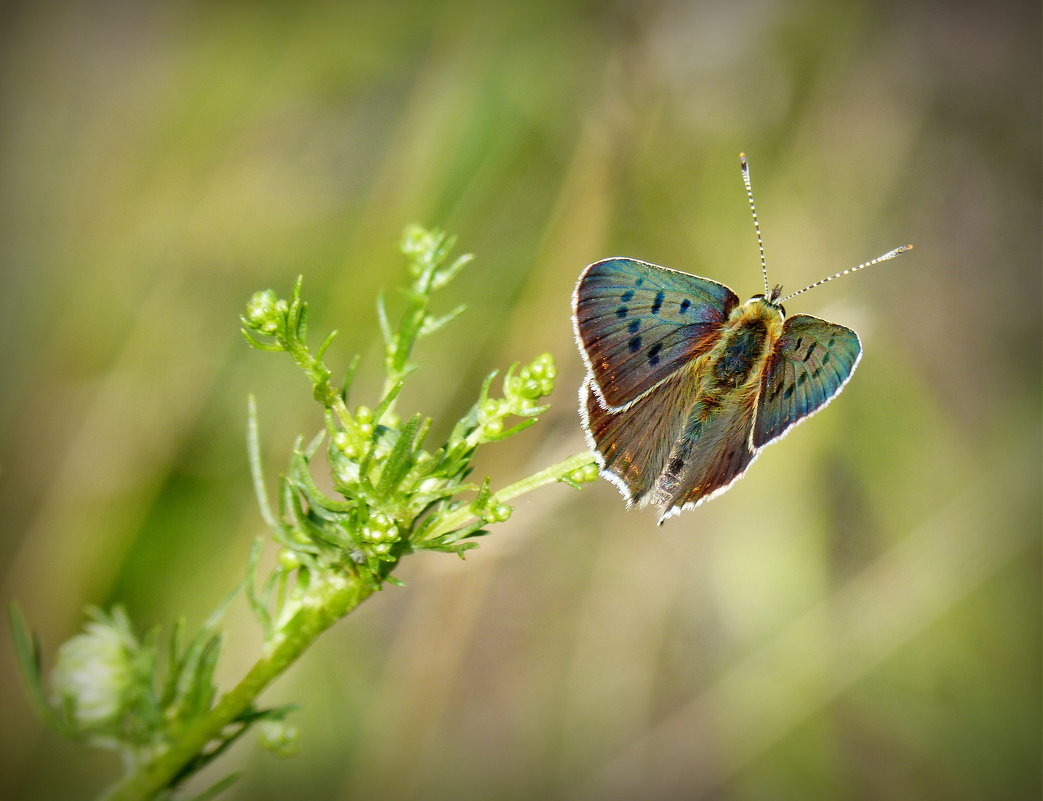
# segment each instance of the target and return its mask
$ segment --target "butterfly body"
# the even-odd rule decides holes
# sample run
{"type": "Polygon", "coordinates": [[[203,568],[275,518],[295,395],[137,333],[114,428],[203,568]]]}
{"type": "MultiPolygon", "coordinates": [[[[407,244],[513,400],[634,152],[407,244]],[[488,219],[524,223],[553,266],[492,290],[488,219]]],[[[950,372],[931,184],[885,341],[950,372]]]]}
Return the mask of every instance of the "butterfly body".
{"type": "Polygon", "coordinates": [[[580,391],[580,410],[586,434],[603,474],[619,488],[629,504],[658,506],[662,511],[660,521],[725,491],[746,469],[762,447],[826,404],[847,382],[862,352],[854,331],[805,314],[786,319],[777,288],[741,304],[734,292],[717,282],[633,259],[615,258],[598,261],[584,269],[573,296],[574,328],[589,373],[580,391]]]}

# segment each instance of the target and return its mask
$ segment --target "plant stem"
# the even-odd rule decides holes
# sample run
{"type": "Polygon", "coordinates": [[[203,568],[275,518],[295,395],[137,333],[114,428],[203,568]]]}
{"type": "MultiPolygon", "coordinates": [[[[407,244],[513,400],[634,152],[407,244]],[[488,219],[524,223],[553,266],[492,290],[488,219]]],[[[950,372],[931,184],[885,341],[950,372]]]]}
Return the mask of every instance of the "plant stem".
{"type": "Polygon", "coordinates": [[[102,798],[106,801],[147,801],[163,790],[182,768],[205,751],[208,744],[221,738],[224,729],[250,707],[261,692],[296,660],[319,635],[342,617],[348,614],[377,589],[377,585],[356,576],[326,576],[315,584],[301,600],[300,609],[281,631],[269,641],[266,654],[257,661],[237,686],[222,696],[210,712],[191,727],[166,750],[112,787],[102,798]]]}
{"type": "MultiPolygon", "coordinates": [[[[266,652],[234,688],[222,696],[210,712],[187,730],[164,751],[116,784],[102,797],[103,801],[151,801],[187,765],[206,751],[209,744],[221,741],[225,729],[249,709],[261,692],[302,654],[320,634],[353,610],[378,588],[378,584],[356,575],[317,573],[311,577],[314,583],[300,600],[297,612],[267,643],[266,652]]],[[[558,480],[594,462],[591,452],[583,452],[509,485],[495,494],[499,500],[506,501],[558,480]]],[[[466,505],[446,516],[432,536],[437,536],[459,528],[476,516],[466,505]]]]}
{"type": "MultiPolygon", "coordinates": [[[[531,491],[543,485],[561,480],[565,476],[588,465],[597,463],[591,452],[587,451],[569,457],[564,460],[505,487],[494,494],[499,501],[505,502],[531,491]]],[[[433,539],[461,527],[476,517],[470,506],[464,506],[445,516],[436,528],[424,538],[433,539]]]]}

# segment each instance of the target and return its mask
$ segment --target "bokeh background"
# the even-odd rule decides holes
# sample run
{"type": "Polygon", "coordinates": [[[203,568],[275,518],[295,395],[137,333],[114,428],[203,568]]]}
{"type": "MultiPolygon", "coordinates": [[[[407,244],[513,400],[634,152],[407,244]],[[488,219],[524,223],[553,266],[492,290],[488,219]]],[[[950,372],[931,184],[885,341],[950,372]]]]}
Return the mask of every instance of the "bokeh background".
{"type": "MultiPolygon", "coordinates": [[[[858,329],[866,352],[855,379],[831,408],[766,452],[729,493],[656,529],[654,512],[628,512],[609,483],[535,493],[466,560],[426,553],[401,566],[405,589],[388,588],[326,635],[264,700],[301,703],[302,754],[282,761],[244,740],[208,778],[244,770],[227,799],[1027,799],[1040,797],[1040,9],[1038,3],[798,1],[485,3],[443,0],[373,3],[42,2],[5,5],[0,51],[2,241],[0,440],[3,600],[18,597],[41,634],[47,656],[80,626],[83,606],[123,601],[141,627],[184,616],[197,624],[241,575],[251,538],[263,529],[251,495],[243,441],[247,393],[257,393],[267,466],[277,473],[295,436],[321,425],[305,381],[286,358],[247,350],[236,318],[250,292],[270,286],[282,292],[303,272],[315,330],[341,329],[329,361],[340,368],[361,352],[360,401],[380,388],[374,293],[401,280],[400,230],[411,221],[447,227],[477,259],[437,302],[470,310],[416,354],[421,364],[400,404],[437,417],[442,434],[470,404],[486,371],[549,350],[561,372],[551,411],[528,433],[482,452],[479,468],[501,485],[584,448],[573,399],[582,376],[569,325],[569,292],[584,264],[624,254],[716,278],[746,297],[760,290],[756,250],[736,155],[748,151],[773,279],[792,289],[910,241],[915,252],[788,304],[858,329]]],[[[15,675],[6,631],[0,655],[0,765],[6,798],[89,798],[119,772],[111,755],[70,746],[35,720],[15,675]]],[[[260,637],[246,610],[234,608],[220,676],[227,687],[253,661],[260,637]]]]}

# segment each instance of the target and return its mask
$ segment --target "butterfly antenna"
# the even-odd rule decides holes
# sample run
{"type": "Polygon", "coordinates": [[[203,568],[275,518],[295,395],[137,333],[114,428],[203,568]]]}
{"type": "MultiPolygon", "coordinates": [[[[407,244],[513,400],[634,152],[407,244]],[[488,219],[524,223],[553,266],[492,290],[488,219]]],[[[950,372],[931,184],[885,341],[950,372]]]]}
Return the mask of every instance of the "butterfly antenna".
{"type": "Polygon", "coordinates": [[[741,174],[745,187],[749,205],[752,213],[760,259],[765,292],[765,296],[770,295],[769,290],[767,274],[765,251],[750,180],[748,163],[745,153],[740,153],[741,174]]]}
{"type": "Polygon", "coordinates": [[[809,285],[798,291],[786,296],[779,301],[781,303],[835,279],[858,271],[867,268],[884,261],[896,258],[902,254],[913,249],[913,245],[909,244],[898,247],[872,260],[842,271],[817,281],[809,285]]]}

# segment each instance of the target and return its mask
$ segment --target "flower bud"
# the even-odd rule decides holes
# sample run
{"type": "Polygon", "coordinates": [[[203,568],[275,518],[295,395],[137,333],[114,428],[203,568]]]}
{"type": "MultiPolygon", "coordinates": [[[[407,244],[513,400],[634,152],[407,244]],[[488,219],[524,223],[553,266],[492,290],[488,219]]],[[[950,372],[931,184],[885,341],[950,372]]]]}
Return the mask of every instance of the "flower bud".
{"type": "Polygon", "coordinates": [[[244,321],[248,327],[254,330],[268,332],[273,331],[277,328],[279,313],[279,302],[275,292],[270,289],[254,293],[248,302],[243,317],[244,321]]]}
{"type": "Polygon", "coordinates": [[[301,566],[300,558],[296,552],[288,548],[282,548],[279,552],[277,558],[280,566],[285,570],[293,570],[301,566]]]}
{"type": "Polygon", "coordinates": [[[588,483],[597,479],[599,475],[599,469],[596,464],[591,463],[575,470],[568,474],[568,478],[577,483],[588,483]]]}
{"type": "Polygon", "coordinates": [[[74,636],[60,647],[52,676],[54,688],[61,706],[67,710],[73,724],[81,730],[113,726],[117,723],[127,701],[134,694],[134,652],[137,646],[131,634],[112,621],[99,615],[96,621],[87,625],[85,632],[74,636]]]}
{"type": "Polygon", "coordinates": [[[259,740],[262,747],[279,757],[289,757],[297,754],[300,747],[300,733],[299,729],[283,720],[263,720],[259,725],[259,740]]]}
{"type": "Polygon", "coordinates": [[[480,410],[481,415],[487,418],[495,417],[500,413],[500,401],[490,398],[484,401],[480,410]]]}
{"type": "Polygon", "coordinates": [[[487,513],[489,522],[497,523],[507,521],[513,512],[513,507],[505,504],[496,504],[487,513]]]}

